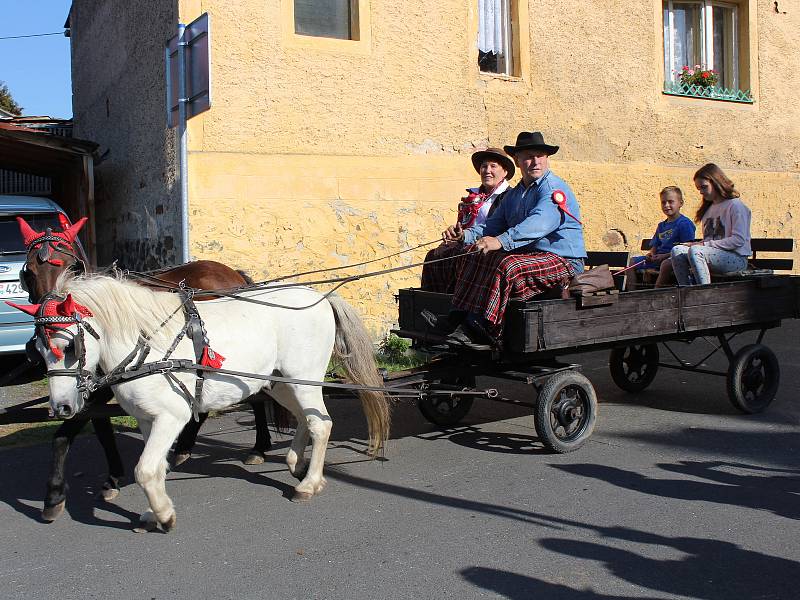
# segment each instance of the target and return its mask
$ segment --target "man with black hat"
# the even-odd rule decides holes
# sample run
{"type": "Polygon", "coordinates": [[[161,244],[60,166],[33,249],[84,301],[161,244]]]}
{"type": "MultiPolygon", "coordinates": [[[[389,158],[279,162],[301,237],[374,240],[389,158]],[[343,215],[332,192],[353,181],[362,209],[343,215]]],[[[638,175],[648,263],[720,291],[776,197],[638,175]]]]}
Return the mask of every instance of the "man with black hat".
{"type": "MultiPolygon", "coordinates": [[[[499,148],[489,148],[472,153],[471,160],[474,168],[481,178],[481,186],[474,188],[467,188],[467,194],[458,205],[458,217],[453,229],[459,232],[474,226],[483,225],[500,204],[509,187],[508,181],[512,178],[515,172],[515,166],[512,158],[499,148]]],[[[463,253],[463,245],[458,243],[446,242],[426,254],[421,280],[421,289],[441,293],[452,293],[455,282],[455,260],[445,260],[463,253]]]]}
{"type": "Polygon", "coordinates": [[[549,170],[549,156],[558,152],[558,146],[547,144],[540,132],[522,132],[517,136],[516,145],[503,147],[512,156],[522,175],[522,181],[507,193],[502,204],[483,225],[476,225],[461,232],[454,225],[442,234],[446,241],[460,241],[482,252],[459,259],[458,276],[454,289],[453,306],[456,312],[455,322],[459,313],[467,316],[447,338],[452,343],[473,346],[477,343],[496,342],[500,339],[505,309],[509,297],[526,299],[552,290],[556,293],[565,288],[573,275],[582,272],[586,255],[579,207],[574,194],[568,184],[549,170]]]}

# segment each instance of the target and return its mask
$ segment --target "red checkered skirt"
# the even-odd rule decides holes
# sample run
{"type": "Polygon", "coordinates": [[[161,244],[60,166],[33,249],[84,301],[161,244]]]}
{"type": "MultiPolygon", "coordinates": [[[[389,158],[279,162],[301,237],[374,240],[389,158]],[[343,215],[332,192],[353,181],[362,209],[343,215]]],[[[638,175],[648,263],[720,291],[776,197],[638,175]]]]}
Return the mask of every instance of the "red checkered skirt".
{"type": "MultiPolygon", "coordinates": [[[[482,315],[490,324],[494,334],[500,334],[508,300],[513,298],[526,300],[551,289],[566,287],[572,276],[571,265],[562,257],[549,252],[538,252],[523,254],[501,251],[494,251],[486,254],[474,254],[455,260],[457,272],[452,304],[454,308],[482,315]]],[[[463,251],[472,250],[471,245],[463,251]]]]}
{"type": "Polygon", "coordinates": [[[460,243],[443,244],[426,253],[425,259],[426,263],[423,267],[421,282],[421,289],[428,291],[452,294],[455,286],[457,257],[465,252],[465,246],[460,243]],[[427,262],[436,260],[440,262],[427,262]]]}

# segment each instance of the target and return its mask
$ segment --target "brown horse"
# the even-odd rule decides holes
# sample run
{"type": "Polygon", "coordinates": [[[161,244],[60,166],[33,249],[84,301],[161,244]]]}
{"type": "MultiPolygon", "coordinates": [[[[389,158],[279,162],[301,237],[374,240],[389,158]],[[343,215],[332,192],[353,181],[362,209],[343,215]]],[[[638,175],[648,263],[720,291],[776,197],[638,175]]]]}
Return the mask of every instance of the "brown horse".
{"type": "MultiPolygon", "coordinates": [[[[20,280],[27,291],[31,302],[37,303],[54,288],[58,276],[66,270],[86,273],[88,262],[80,244],[75,242],[77,235],[87,219],[83,218],[72,225],[63,216],[59,215],[63,231],[36,232],[21,216],[17,219],[23,239],[28,251],[26,262],[20,274],[20,280]]],[[[237,288],[253,283],[246,275],[218,262],[201,260],[159,272],[153,276],[138,282],[143,285],[156,288],[177,288],[181,282],[194,289],[220,290],[237,288]]],[[[64,470],[67,453],[74,438],[88,421],[71,419],[63,422],[55,434],[53,444],[53,461],[47,487],[42,519],[53,522],[63,511],[66,497],[64,470]]],[[[125,472],[114,438],[110,418],[96,417],[91,419],[96,435],[104,450],[109,468],[109,475],[100,494],[105,500],[112,500],[119,492],[119,482],[125,472]]],[[[271,446],[263,397],[259,399],[258,394],[252,397],[256,428],[256,443],[245,459],[245,464],[262,464],[265,459],[265,453],[271,446]]],[[[208,415],[201,412],[199,421],[190,420],[177,439],[174,456],[175,467],[190,457],[200,427],[208,415]]],[[[107,403],[113,396],[111,390],[107,388],[93,393],[89,401],[96,404],[107,403]]],[[[284,424],[287,418],[282,407],[273,404],[276,418],[284,424]]],[[[209,299],[215,296],[197,296],[196,300],[209,299]]],[[[35,351],[28,356],[39,354],[35,351]]]]}

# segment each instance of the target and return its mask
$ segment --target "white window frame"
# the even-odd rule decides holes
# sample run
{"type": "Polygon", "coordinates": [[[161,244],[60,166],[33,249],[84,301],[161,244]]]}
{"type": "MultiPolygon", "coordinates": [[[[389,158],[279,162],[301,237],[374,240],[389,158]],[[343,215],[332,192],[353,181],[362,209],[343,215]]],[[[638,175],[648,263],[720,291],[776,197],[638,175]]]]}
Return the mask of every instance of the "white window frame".
{"type": "Polygon", "coordinates": [[[664,24],[665,81],[676,81],[678,74],[671,71],[674,64],[674,46],[672,42],[674,29],[674,11],[673,4],[677,1],[683,4],[694,4],[701,7],[701,30],[702,34],[701,47],[701,64],[706,68],[714,68],[713,10],[715,6],[732,10],[733,19],[732,28],[732,42],[733,54],[730,65],[731,69],[731,81],[724,84],[726,88],[739,89],[740,80],[739,65],[739,6],[735,4],[710,0],[664,0],[667,7],[667,18],[664,24]]]}

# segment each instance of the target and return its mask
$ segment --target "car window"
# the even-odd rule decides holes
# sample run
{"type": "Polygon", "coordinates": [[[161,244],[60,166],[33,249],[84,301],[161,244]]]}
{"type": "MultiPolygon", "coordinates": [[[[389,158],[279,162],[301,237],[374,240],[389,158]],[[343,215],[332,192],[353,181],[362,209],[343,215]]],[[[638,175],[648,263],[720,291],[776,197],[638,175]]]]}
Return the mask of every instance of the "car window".
{"type": "MultiPolygon", "coordinates": [[[[5,254],[19,252],[25,252],[26,248],[23,242],[15,216],[9,215],[0,215],[0,254],[5,254]]],[[[28,224],[36,231],[44,232],[47,227],[51,227],[55,231],[61,231],[61,227],[56,213],[40,213],[36,214],[26,214],[22,215],[28,224]]]]}

